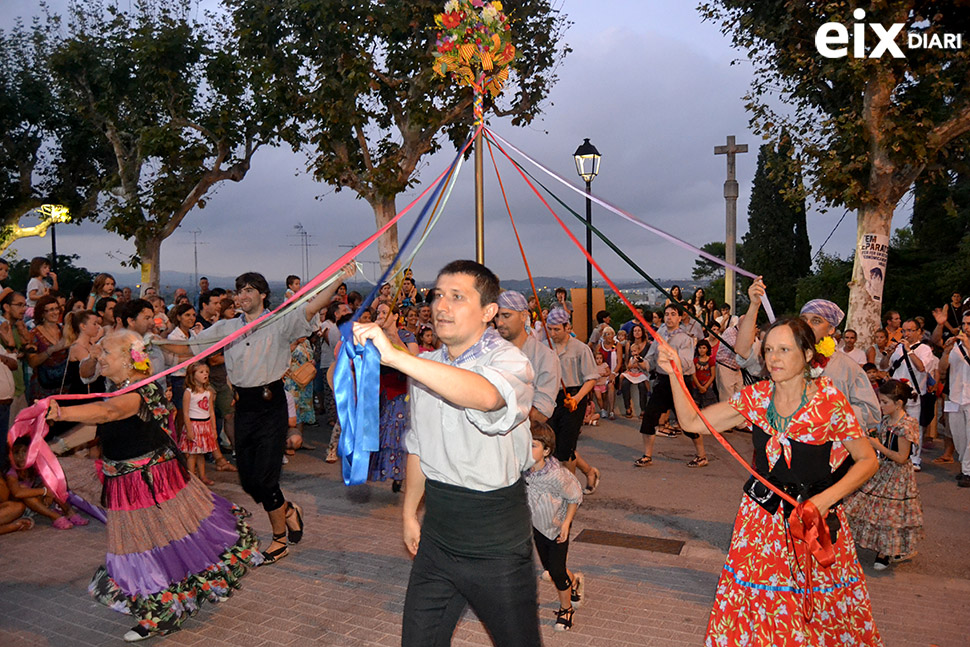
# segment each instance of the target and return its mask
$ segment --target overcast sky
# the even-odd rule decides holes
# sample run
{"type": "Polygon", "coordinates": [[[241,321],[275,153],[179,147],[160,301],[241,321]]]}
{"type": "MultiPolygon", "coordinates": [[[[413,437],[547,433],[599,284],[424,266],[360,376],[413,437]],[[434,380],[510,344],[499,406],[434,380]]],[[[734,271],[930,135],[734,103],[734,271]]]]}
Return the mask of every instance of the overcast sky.
{"type": "MultiPolygon", "coordinates": [[[[702,22],[691,0],[565,0],[562,9],[573,23],[565,38],[574,49],[558,70],[559,80],[544,107],[544,114],[528,128],[515,128],[503,120],[491,119],[488,126],[545,165],[581,186],[571,155],[587,136],[602,154],[601,172],[591,185],[596,195],[697,246],[724,237],[725,156],[712,153],[732,133],[750,152],[737,157],[739,236],[747,230],[747,208],[760,139],[749,131],[742,99],[750,80],[750,65],[729,65],[737,54],[713,24],[702,22]]],[[[199,272],[227,276],[253,269],[275,279],[301,272],[301,252],[294,228],[299,222],[311,236],[310,265],[316,272],[376,229],[370,206],[347,189],[335,194],[332,187],[314,181],[304,168],[305,155],[279,148],[260,150],[242,183],[222,183],[208,199],[207,208],[189,213],[178,231],[162,245],[162,270],[193,271],[193,230],[199,230],[199,272]]],[[[514,171],[500,162],[502,176],[534,275],[579,277],[585,274],[585,260],[514,171]]],[[[430,279],[442,264],[457,257],[474,258],[472,163],[467,163],[446,210],[414,266],[418,279],[430,279]]],[[[650,274],[659,278],[689,277],[695,257],[595,206],[593,221],[650,274]]],[[[57,227],[58,252],[81,254],[80,263],[94,271],[122,271],[117,260],[132,253],[133,245],[93,224],[57,227]]],[[[493,172],[486,172],[486,263],[506,278],[526,277],[493,172]]],[[[808,227],[814,254],[842,215],[842,209],[810,214],[808,227]]],[[[847,255],[855,244],[855,218],[851,213],[825,247],[825,252],[847,255]]],[[[603,245],[594,242],[594,255],[615,278],[632,278],[636,274],[603,245]]],[[[447,144],[443,152],[425,159],[418,179],[426,184],[445,168],[455,152],[447,144]]],[[[0,7],[0,26],[9,27],[15,16],[35,12],[33,0],[6,0],[0,7]]],[[[50,252],[49,238],[21,240],[13,247],[22,258],[50,252]]],[[[584,199],[561,188],[555,191],[578,211],[584,209],[584,199]]],[[[362,261],[377,261],[376,244],[361,255],[362,261]]],[[[416,191],[398,197],[398,209],[410,202],[416,191]]],[[[402,219],[401,240],[414,217],[402,219]]],[[[586,235],[561,214],[581,240],[586,235]]]]}

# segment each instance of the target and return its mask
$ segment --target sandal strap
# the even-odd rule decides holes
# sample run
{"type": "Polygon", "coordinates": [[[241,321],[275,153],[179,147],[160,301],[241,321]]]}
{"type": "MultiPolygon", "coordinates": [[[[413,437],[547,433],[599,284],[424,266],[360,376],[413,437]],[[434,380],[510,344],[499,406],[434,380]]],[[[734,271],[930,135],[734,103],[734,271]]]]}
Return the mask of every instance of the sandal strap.
{"type": "Polygon", "coordinates": [[[287,532],[285,531],[281,533],[274,533],[273,532],[272,537],[274,541],[280,541],[285,540],[287,536],[287,532]]]}

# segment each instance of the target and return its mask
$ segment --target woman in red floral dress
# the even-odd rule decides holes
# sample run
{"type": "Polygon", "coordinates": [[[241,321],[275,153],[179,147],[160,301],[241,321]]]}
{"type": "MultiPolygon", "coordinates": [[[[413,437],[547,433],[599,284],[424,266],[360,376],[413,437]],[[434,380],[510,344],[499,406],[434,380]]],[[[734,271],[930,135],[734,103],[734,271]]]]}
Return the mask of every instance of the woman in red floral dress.
{"type": "MultiPolygon", "coordinates": [[[[813,332],[799,319],[781,319],[769,327],[762,350],[771,379],[745,387],[727,403],[716,403],[702,411],[715,430],[724,430],[746,423],[753,427],[754,466],[758,473],[792,496],[811,501],[826,520],[832,536],[836,562],[826,569],[815,563],[802,542],[794,543],[788,523],[791,507],[752,477],[746,484],[725,566],[719,582],[705,642],[708,647],[747,646],[845,647],[851,645],[871,647],[883,645],[871,615],[871,605],[853,541],[840,503],[876,473],[878,461],[845,396],[826,377],[810,378],[808,369],[815,355],[813,332]],[[811,568],[811,592],[807,591],[805,569],[811,568]]],[[[709,433],[681,389],[673,389],[678,419],[685,431],[709,433]]],[[[660,366],[671,372],[671,354],[661,348],[660,366]]]]}

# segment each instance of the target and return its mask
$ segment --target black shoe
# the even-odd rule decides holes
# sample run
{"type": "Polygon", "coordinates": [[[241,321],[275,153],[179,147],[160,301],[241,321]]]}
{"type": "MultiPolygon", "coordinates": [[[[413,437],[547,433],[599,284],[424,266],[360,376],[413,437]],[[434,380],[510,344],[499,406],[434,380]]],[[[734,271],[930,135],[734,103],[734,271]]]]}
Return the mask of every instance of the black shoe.
{"type": "Polygon", "coordinates": [[[137,642],[148,638],[151,636],[150,632],[139,624],[134,626],[134,627],[124,634],[123,638],[125,642],[137,642]]]}
{"type": "Polygon", "coordinates": [[[392,485],[391,488],[393,493],[398,493],[401,491],[402,485],[402,481],[396,479],[392,481],[392,485]]]}
{"type": "Polygon", "coordinates": [[[885,555],[878,555],[875,560],[874,565],[874,570],[886,570],[889,566],[890,560],[889,556],[885,555]]]}
{"type": "Polygon", "coordinates": [[[571,606],[566,609],[560,607],[559,611],[557,613],[557,619],[554,628],[557,631],[566,631],[571,629],[573,624],[572,619],[574,611],[573,607],[571,606]]]}
{"type": "Polygon", "coordinates": [[[287,536],[285,532],[278,534],[273,534],[273,541],[282,544],[282,547],[272,551],[263,551],[263,560],[262,565],[267,565],[272,564],[287,556],[288,554],[288,548],[285,541],[287,536]]]}
{"type": "Polygon", "coordinates": [[[302,539],[304,531],[304,525],[301,507],[289,501],[288,505],[295,515],[298,527],[296,530],[287,527],[287,539],[290,544],[298,544],[302,539]]]}
{"type": "Polygon", "coordinates": [[[963,474],[961,473],[957,479],[957,483],[959,487],[970,487],[970,475],[963,474]]]}

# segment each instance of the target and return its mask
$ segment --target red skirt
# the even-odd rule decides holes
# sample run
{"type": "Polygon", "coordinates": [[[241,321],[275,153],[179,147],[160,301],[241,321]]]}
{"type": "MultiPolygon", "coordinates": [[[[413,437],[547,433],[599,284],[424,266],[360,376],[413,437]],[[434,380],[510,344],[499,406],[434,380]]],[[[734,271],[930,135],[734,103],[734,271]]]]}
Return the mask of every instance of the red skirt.
{"type": "Polygon", "coordinates": [[[846,647],[851,646],[880,647],[882,643],[872,617],[871,606],[862,569],[858,561],[853,538],[841,509],[836,510],[842,525],[835,545],[836,561],[830,568],[822,568],[816,561],[812,563],[812,592],[814,611],[810,620],[806,620],[803,608],[806,592],[804,575],[800,567],[808,557],[801,555],[797,562],[787,531],[783,506],[772,516],[744,494],[736,520],[729,554],[718,584],[716,598],[708,626],[705,645],[709,647],[745,646],[750,647],[846,647]]]}
{"type": "Polygon", "coordinates": [[[216,438],[215,429],[212,421],[208,419],[199,421],[189,419],[185,421],[191,428],[193,433],[194,439],[190,441],[184,429],[179,442],[179,449],[186,454],[202,454],[215,451],[216,447],[216,438]]]}

